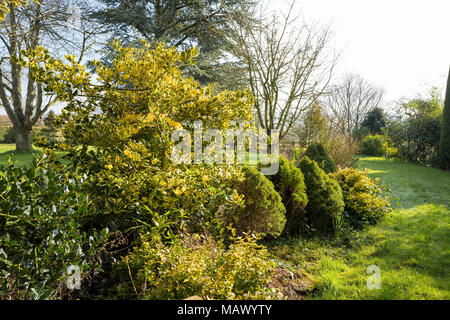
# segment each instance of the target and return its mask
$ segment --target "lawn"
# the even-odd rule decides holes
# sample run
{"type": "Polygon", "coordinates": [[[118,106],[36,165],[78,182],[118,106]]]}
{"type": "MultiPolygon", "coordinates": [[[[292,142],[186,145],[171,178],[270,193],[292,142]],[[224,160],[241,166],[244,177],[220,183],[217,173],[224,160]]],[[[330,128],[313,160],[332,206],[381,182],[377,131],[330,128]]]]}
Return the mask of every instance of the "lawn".
{"type": "MultiPolygon", "coordinates": [[[[7,164],[9,156],[13,162],[18,166],[29,165],[32,161],[34,157],[34,154],[42,153],[42,149],[35,147],[33,153],[19,152],[15,152],[15,144],[0,144],[0,164],[7,164]]],[[[61,156],[64,154],[58,151],[56,156],[61,156]]],[[[67,161],[61,160],[62,163],[68,163],[67,161]]]]}
{"type": "MultiPolygon", "coordinates": [[[[15,152],[15,144],[0,144],[0,164],[6,164],[8,161],[8,157],[11,157],[11,160],[15,162],[18,165],[27,165],[31,162],[33,158],[33,154],[29,153],[21,152],[15,152]]],[[[37,148],[35,152],[39,152],[41,151],[37,148]]]]}
{"type": "Polygon", "coordinates": [[[295,239],[281,241],[269,248],[275,257],[290,266],[313,275],[316,280],[316,289],[309,297],[317,299],[450,299],[450,173],[405,162],[374,157],[361,157],[358,166],[369,169],[372,177],[379,177],[383,183],[389,186],[398,200],[397,207],[393,214],[386,217],[377,225],[369,229],[345,246],[337,240],[326,240],[322,239],[310,240],[295,239]],[[369,289],[366,282],[369,278],[368,269],[372,264],[380,269],[380,289],[369,289]]]}

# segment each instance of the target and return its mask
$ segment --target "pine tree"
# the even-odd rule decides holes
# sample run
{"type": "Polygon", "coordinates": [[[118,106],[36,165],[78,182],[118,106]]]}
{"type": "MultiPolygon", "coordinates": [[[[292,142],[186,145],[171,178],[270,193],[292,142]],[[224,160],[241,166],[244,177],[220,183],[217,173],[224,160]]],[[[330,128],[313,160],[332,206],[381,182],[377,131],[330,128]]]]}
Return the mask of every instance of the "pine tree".
{"type": "Polygon", "coordinates": [[[242,67],[230,61],[229,56],[233,54],[234,43],[230,38],[232,22],[243,16],[247,17],[255,2],[254,0],[211,0],[207,1],[199,0],[173,0],[169,1],[155,0],[100,0],[105,5],[100,10],[97,6],[93,7],[91,17],[113,33],[114,37],[120,39],[122,43],[131,46],[139,46],[137,39],[144,39],[150,42],[164,42],[170,46],[174,46],[183,50],[195,46],[199,48],[200,54],[195,65],[187,67],[184,71],[204,85],[217,81],[220,88],[235,89],[239,84],[235,75],[244,71],[242,67]]]}
{"type": "Polygon", "coordinates": [[[56,116],[55,111],[51,110],[44,119],[45,128],[41,130],[41,133],[46,137],[47,141],[52,142],[56,142],[57,140],[57,129],[55,121],[56,120],[56,116]]]}
{"type": "Polygon", "coordinates": [[[380,107],[376,107],[370,111],[366,116],[365,120],[362,122],[361,126],[362,128],[366,128],[369,133],[372,134],[381,134],[382,130],[386,125],[386,116],[383,110],[384,109],[378,108],[380,107]]]}
{"type": "Polygon", "coordinates": [[[448,170],[450,169],[450,69],[447,83],[446,93],[443,114],[443,118],[440,141],[440,156],[444,167],[448,170]]]}

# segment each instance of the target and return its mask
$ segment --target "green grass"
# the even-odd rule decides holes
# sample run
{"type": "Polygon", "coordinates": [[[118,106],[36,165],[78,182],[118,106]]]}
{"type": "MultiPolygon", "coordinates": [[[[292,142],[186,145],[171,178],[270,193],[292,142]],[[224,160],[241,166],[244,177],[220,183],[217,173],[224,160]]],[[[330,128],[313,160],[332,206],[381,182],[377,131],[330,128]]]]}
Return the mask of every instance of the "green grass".
{"type": "Polygon", "coordinates": [[[310,240],[294,239],[273,245],[270,250],[276,257],[285,263],[312,274],[317,279],[317,288],[310,298],[321,299],[450,299],[450,173],[405,162],[375,157],[362,157],[358,163],[361,168],[367,168],[373,178],[379,177],[381,182],[389,186],[399,201],[396,210],[377,225],[369,228],[353,241],[351,246],[344,246],[336,240],[326,240],[322,239],[310,240]],[[381,289],[367,289],[367,281],[371,275],[366,272],[370,264],[380,267],[381,289]]]}
{"type": "MultiPolygon", "coordinates": [[[[33,153],[19,152],[15,152],[15,144],[0,144],[0,164],[6,164],[8,161],[8,157],[18,165],[21,166],[30,164],[34,157],[33,153]]],[[[38,153],[42,151],[38,148],[36,149],[35,149],[34,153],[38,153]]]]}
{"type": "MultiPolygon", "coordinates": [[[[15,149],[16,149],[15,144],[0,144],[0,165],[6,165],[9,157],[17,166],[26,166],[30,165],[35,155],[44,152],[41,148],[34,147],[33,153],[20,152],[16,152],[15,149]]],[[[65,154],[57,151],[57,156],[59,157],[65,154]]],[[[69,162],[65,160],[61,160],[62,164],[66,164],[69,162]]]]}

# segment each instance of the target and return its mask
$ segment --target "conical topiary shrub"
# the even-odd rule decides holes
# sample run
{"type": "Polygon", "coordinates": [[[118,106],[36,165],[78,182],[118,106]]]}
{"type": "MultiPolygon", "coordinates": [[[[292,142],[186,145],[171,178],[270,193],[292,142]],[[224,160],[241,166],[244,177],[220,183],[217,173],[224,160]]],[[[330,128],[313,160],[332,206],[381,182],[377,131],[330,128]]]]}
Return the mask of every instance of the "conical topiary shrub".
{"type": "Polygon", "coordinates": [[[308,202],[306,209],[307,213],[307,219],[310,226],[314,229],[326,233],[334,232],[333,226],[333,222],[339,220],[344,208],[344,204],[342,191],[338,183],[330,177],[319,167],[317,163],[308,157],[305,157],[299,164],[304,177],[307,192],[308,202]]]}
{"type": "Polygon", "coordinates": [[[293,163],[282,156],[279,157],[279,170],[277,174],[272,176],[267,177],[273,182],[275,189],[281,196],[284,205],[286,209],[286,221],[285,232],[291,234],[298,234],[304,224],[306,216],[306,206],[308,201],[303,173],[293,163]]]}
{"type": "Polygon", "coordinates": [[[244,207],[236,208],[230,212],[226,212],[223,218],[226,225],[231,224],[239,234],[246,232],[258,233],[264,237],[269,237],[276,238],[283,232],[286,222],[285,214],[286,210],[282,202],[281,197],[274,188],[274,184],[255,168],[251,167],[243,167],[244,179],[236,183],[235,187],[238,193],[244,197],[244,207]]]}
{"type": "Polygon", "coordinates": [[[334,162],[330,157],[325,149],[322,144],[318,143],[315,143],[310,145],[304,155],[308,157],[312,160],[316,161],[321,169],[325,171],[325,173],[328,173],[337,172],[337,168],[334,162]]]}

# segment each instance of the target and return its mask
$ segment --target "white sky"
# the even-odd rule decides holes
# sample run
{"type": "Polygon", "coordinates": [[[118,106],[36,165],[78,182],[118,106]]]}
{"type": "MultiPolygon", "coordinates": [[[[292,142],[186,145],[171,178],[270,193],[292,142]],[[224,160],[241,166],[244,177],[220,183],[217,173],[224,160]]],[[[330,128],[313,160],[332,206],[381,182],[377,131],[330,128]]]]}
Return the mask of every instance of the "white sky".
{"type": "MultiPolygon", "coordinates": [[[[355,72],[360,74],[368,80],[386,89],[386,97],[388,101],[396,100],[402,97],[413,97],[419,94],[426,95],[432,86],[436,86],[443,90],[445,86],[450,64],[450,0],[297,0],[295,9],[307,20],[325,24],[331,23],[331,28],[335,33],[334,40],[337,51],[342,53],[337,68],[336,77],[345,72],[355,72]]],[[[277,10],[287,7],[287,2],[283,0],[267,0],[269,10],[277,10]]]]}

